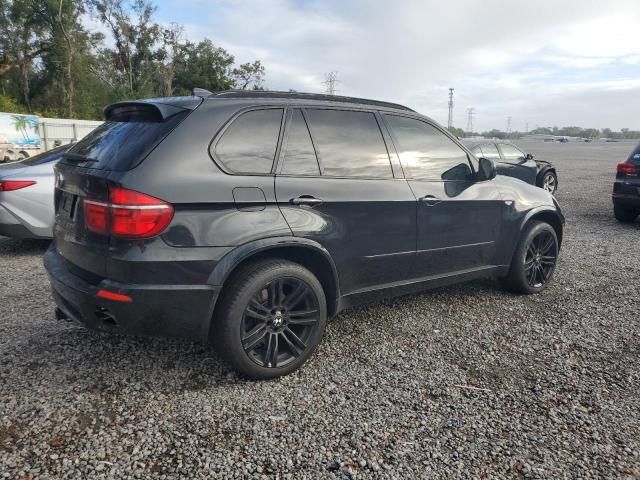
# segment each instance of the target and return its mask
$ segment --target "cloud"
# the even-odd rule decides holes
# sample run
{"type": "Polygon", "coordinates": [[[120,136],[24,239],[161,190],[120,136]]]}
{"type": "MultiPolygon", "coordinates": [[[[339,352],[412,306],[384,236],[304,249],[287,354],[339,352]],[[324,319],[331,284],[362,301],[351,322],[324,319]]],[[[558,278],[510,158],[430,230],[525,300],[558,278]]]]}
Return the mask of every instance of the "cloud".
{"type": "MultiPolygon", "coordinates": [[[[440,121],[446,121],[447,87],[456,88],[455,124],[465,126],[465,108],[473,106],[477,112],[475,124],[478,129],[505,128],[507,115],[519,124],[579,124],[599,125],[605,117],[609,123],[601,126],[640,128],[640,119],[633,106],[639,100],[637,85],[631,81],[640,76],[640,42],[635,39],[640,18],[640,3],[635,0],[610,0],[604,7],[601,1],[586,0],[540,1],[464,0],[445,2],[433,0],[374,1],[294,0],[191,0],[181,9],[180,20],[186,23],[187,36],[194,40],[208,37],[231,52],[241,62],[260,58],[267,68],[267,86],[272,89],[322,91],[324,74],[330,71],[339,71],[339,93],[404,103],[440,121]]],[[[162,20],[170,20],[173,13],[172,5],[161,3],[158,13],[162,20]]]]}

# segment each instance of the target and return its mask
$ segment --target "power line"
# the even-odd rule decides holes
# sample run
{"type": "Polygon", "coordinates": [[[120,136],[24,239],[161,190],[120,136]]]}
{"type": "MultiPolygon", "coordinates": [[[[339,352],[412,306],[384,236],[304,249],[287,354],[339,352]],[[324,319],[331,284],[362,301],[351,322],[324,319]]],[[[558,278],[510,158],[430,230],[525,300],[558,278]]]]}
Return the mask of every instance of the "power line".
{"type": "Polygon", "coordinates": [[[451,129],[453,126],[452,122],[453,118],[453,107],[454,105],[453,100],[454,90],[453,88],[449,88],[449,92],[448,111],[448,129],[451,129]]]}
{"type": "Polygon", "coordinates": [[[475,110],[476,109],[472,107],[467,109],[468,118],[467,123],[467,127],[466,131],[470,133],[474,132],[473,131],[473,117],[475,110]]]}
{"type": "Polygon", "coordinates": [[[326,74],[325,75],[325,80],[323,83],[325,86],[325,92],[330,95],[334,95],[338,91],[336,88],[336,84],[340,82],[337,78],[338,74],[337,70],[326,74]]]}

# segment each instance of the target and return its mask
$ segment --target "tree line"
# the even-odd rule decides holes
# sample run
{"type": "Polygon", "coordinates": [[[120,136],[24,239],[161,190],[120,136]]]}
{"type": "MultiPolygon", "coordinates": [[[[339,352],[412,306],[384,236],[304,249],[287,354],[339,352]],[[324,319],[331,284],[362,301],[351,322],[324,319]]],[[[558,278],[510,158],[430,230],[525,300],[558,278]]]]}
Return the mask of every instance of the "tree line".
{"type": "Polygon", "coordinates": [[[640,131],[623,128],[619,131],[614,131],[609,128],[600,129],[592,128],[585,128],[573,126],[560,128],[555,126],[553,127],[540,127],[528,132],[521,132],[517,131],[509,132],[505,132],[498,129],[494,129],[480,133],[478,132],[465,132],[462,128],[453,127],[449,129],[451,133],[459,138],[470,137],[479,137],[505,139],[517,139],[529,134],[536,134],[575,137],[587,139],[597,139],[601,138],[614,139],[640,139],[640,131]]]}
{"type": "Polygon", "coordinates": [[[238,65],[233,55],[207,38],[196,43],[186,39],[183,26],[176,23],[165,25],[155,22],[156,5],[150,0],[0,0],[0,111],[19,113],[35,113],[43,116],[88,119],[101,119],[104,105],[125,99],[191,94],[193,88],[198,87],[213,91],[232,88],[261,90],[266,70],[259,60],[238,65]]]}

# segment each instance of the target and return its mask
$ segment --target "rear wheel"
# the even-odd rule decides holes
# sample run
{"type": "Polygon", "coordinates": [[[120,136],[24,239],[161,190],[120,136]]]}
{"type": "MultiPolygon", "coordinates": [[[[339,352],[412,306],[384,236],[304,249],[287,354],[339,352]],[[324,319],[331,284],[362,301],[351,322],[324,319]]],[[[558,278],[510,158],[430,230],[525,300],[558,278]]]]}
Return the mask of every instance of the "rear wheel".
{"type": "Polygon", "coordinates": [[[509,272],[501,281],[505,288],[516,293],[532,294],[543,290],[551,280],[555,269],[559,251],[558,239],[554,229],[548,223],[537,221],[531,221],[524,229],[512,260],[509,272]]]}
{"type": "Polygon", "coordinates": [[[311,355],[321,340],[326,323],[326,300],[321,284],[311,272],[299,264],[283,260],[265,260],[245,266],[233,275],[224,291],[211,334],[212,340],[220,355],[239,372],[251,378],[267,379],[285,375],[299,368],[311,355]]]}
{"type": "Polygon", "coordinates": [[[624,223],[628,223],[633,222],[638,215],[639,214],[638,210],[616,206],[614,206],[614,215],[617,220],[624,223]]]}

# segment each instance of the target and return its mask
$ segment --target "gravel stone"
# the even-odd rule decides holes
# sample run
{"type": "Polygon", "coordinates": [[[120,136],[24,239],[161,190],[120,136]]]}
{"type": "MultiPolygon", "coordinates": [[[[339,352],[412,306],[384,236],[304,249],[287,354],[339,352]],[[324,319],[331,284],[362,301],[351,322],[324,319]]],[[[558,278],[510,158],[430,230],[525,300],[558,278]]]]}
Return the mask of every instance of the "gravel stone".
{"type": "Polygon", "coordinates": [[[304,368],[287,377],[267,382],[246,381],[233,373],[208,346],[171,339],[142,339],[96,333],[74,324],[54,320],[50,288],[40,259],[48,243],[0,238],[0,478],[138,478],[142,479],[321,478],[638,478],[640,474],[640,376],[638,366],[640,350],[640,223],[622,225],[613,218],[610,196],[615,167],[633,147],[630,143],[551,144],[522,142],[524,149],[557,165],[560,183],[557,197],[567,216],[566,234],[554,282],[542,295],[518,296],[503,292],[493,280],[479,281],[344,311],[330,324],[320,348],[304,368]]]}

